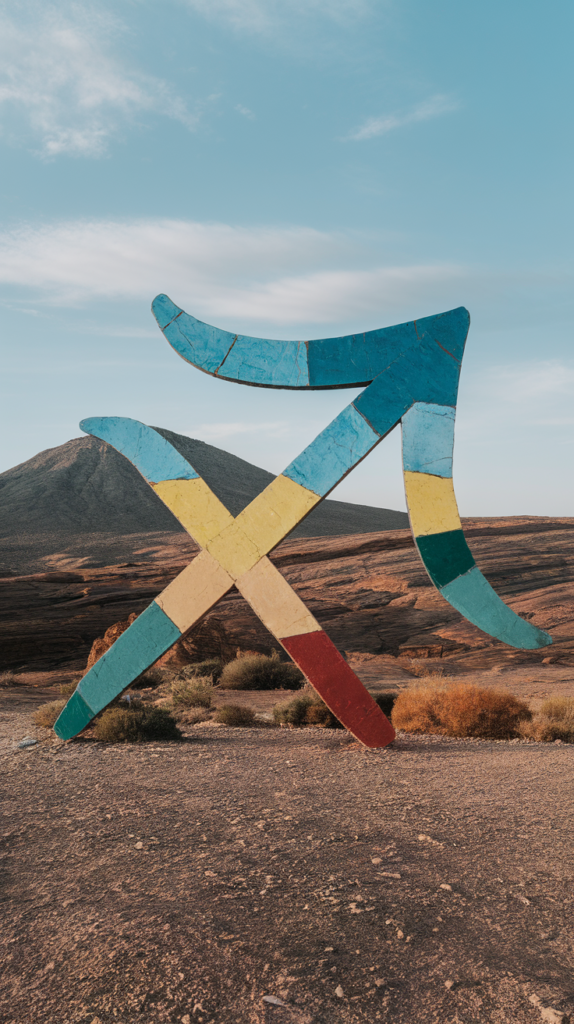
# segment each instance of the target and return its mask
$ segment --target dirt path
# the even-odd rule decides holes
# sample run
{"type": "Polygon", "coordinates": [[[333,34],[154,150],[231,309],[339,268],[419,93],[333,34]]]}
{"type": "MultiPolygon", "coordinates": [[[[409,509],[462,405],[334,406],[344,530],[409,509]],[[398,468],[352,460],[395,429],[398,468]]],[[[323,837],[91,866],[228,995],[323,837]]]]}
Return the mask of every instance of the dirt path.
{"type": "Polygon", "coordinates": [[[1,1019],[6,1024],[196,1024],[345,1024],[369,1022],[463,1024],[551,1024],[574,1019],[573,887],[574,746],[555,744],[498,743],[400,737],[387,751],[366,752],[335,732],[195,727],[186,743],[107,747],[94,742],[43,742],[19,751],[15,741],[34,733],[30,704],[3,702],[0,737],[3,789],[3,900],[1,1019]]]}

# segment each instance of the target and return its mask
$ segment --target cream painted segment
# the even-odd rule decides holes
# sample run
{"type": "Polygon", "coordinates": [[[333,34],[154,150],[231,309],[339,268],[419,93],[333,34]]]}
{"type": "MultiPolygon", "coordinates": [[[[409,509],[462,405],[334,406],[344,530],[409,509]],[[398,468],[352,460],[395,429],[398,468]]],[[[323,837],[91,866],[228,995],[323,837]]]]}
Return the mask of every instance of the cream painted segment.
{"type": "Polygon", "coordinates": [[[234,580],[207,551],[202,551],[155,600],[158,605],[177,627],[183,633],[224,596],[233,585],[234,580]]]}
{"type": "Polygon", "coordinates": [[[263,557],[256,565],[236,581],[237,588],[272,634],[279,639],[313,632],[322,629],[318,623],[282,575],[272,564],[267,557],[263,557]]]}
{"type": "Polygon", "coordinates": [[[268,553],[296,526],[313,507],[321,501],[320,497],[308,489],[284,476],[280,475],[245,509],[238,516],[236,522],[256,546],[262,556],[268,553]]]}
{"type": "Polygon", "coordinates": [[[194,539],[203,547],[207,547],[209,542],[235,521],[231,514],[201,478],[189,480],[165,480],[152,485],[158,495],[194,539]]]}
{"type": "Polygon", "coordinates": [[[438,477],[434,475],[407,471],[404,475],[406,496],[411,525],[415,537],[462,529],[461,524],[452,479],[438,477]]]}

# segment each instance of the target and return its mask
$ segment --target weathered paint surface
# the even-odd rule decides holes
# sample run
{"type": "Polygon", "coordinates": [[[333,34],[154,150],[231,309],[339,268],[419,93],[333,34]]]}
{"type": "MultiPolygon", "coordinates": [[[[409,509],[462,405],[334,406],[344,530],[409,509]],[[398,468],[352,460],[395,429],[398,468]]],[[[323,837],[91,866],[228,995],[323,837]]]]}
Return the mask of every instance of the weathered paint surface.
{"type": "Polygon", "coordinates": [[[381,438],[351,404],[339,414],[333,422],[283,471],[285,476],[323,497],[356,465],[380,442],[381,438]]]}
{"type": "Polygon", "coordinates": [[[415,539],[420,555],[432,581],[437,588],[442,588],[457,577],[469,571],[476,564],[466,542],[463,532],[459,530],[420,536],[415,539]]]}
{"type": "Polygon", "coordinates": [[[237,588],[269,631],[280,641],[287,637],[317,631],[321,628],[317,621],[284,578],[272,564],[267,557],[263,557],[254,567],[236,581],[237,588]]]}
{"type": "Polygon", "coordinates": [[[445,478],[452,477],[452,464],[454,440],[455,407],[443,406],[416,402],[402,418],[402,447],[403,465],[405,472],[414,472],[430,474],[445,478]]]}
{"type": "Polygon", "coordinates": [[[157,604],[183,634],[221,599],[234,586],[234,581],[212,555],[204,549],[196,557],[164,590],[155,600],[157,604]]]}
{"type": "Polygon", "coordinates": [[[454,491],[452,478],[445,478],[428,474],[404,471],[404,475],[406,496],[412,530],[415,538],[424,535],[447,532],[461,529],[461,525],[454,491]]]}
{"type": "Polygon", "coordinates": [[[324,632],[320,630],[298,636],[292,636],[282,641],[284,647],[309,680],[336,717],[367,747],[379,747],[390,743],[395,737],[395,732],[391,724],[324,632]]]}
{"type": "Polygon", "coordinates": [[[139,471],[149,483],[166,480],[189,480],[198,478],[198,474],[170,443],[151,427],[133,419],[117,417],[94,417],[83,420],[79,425],[82,430],[109,443],[128,459],[139,471]]]}
{"type": "Polygon", "coordinates": [[[441,589],[441,594],[466,618],[492,636],[496,637],[508,645],[524,649],[537,649],[548,645],[553,641],[548,634],[516,615],[499,597],[494,591],[477,566],[441,589]]]}
{"type": "Polygon", "coordinates": [[[201,477],[193,480],[166,480],[154,484],[154,490],[185,528],[202,547],[206,547],[227,527],[232,526],[234,518],[201,477]]]}

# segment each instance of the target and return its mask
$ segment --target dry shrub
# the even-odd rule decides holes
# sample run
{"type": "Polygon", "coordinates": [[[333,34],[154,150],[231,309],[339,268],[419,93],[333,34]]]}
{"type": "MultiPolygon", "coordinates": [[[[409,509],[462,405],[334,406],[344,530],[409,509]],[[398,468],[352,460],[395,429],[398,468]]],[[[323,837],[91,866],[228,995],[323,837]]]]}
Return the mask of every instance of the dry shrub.
{"type": "Polygon", "coordinates": [[[521,734],[526,738],[532,739],[543,742],[551,742],[558,740],[568,743],[574,743],[574,698],[557,696],[544,701],[533,721],[524,723],[521,729],[521,734]]]}
{"type": "Polygon", "coordinates": [[[408,732],[446,735],[456,737],[473,737],[487,739],[508,739],[516,737],[520,733],[522,724],[531,718],[531,712],[527,705],[509,693],[462,683],[445,684],[443,680],[429,684],[428,678],[424,683],[410,687],[398,695],[392,713],[392,721],[395,728],[408,732]]]}
{"type": "Polygon", "coordinates": [[[178,678],[171,682],[171,698],[174,709],[179,710],[194,708],[210,708],[212,703],[213,687],[211,677],[198,677],[190,679],[184,679],[178,678]]]}
{"type": "Polygon", "coordinates": [[[398,697],[398,692],[383,692],[385,693],[372,694],[374,701],[389,720],[391,717],[394,706],[398,697]]]}
{"type": "Polygon", "coordinates": [[[200,662],[189,664],[180,669],[174,678],[178,680],[184,680],[199,677],[209,677],[215,685],[218,682],[224,667],[222,660],[218,658],[214,658],[200,662]]]}
{"type": "Polygon", "coordinates": [[[248,690],[264,690],[283,689],[296,690],[302,688],[304,681],[304,676],[292,662],[282,662],[277,654],[270,656],[256,654],[240,657],[227,664],[223,669],[219,682],[219,686],[225,689],[248,690]]]}
{"type": "Polygon", "coordinates": [[[164,669],[152,667],[140,675],[131,685],[138,689],[150,688],[155,689],[170,679],[170,672],[164,669]]]}
{"type": "Polygon", "coordinates": [[[67,702],[66,700],[56,700],[39,706],[33,714],[33,721],[38,726],[52,729],[56,721],[67,702]]]}
{"type": "Polygon", "coordinates": [[[255,721],[255,714],[252,709],[238,705],[229,704],[220,706],[215,712],[214,719],[217,723],[235,727],[249,727],[254,725],[255,721]]]}
{"type": "Polygon", "coordinates": [[[178,725],[189,725],[191,726],[203,723],[211,719],[211,712],[201,707],[196,707],[187,710],[174,712],[178,725]]]}
{"type": "Polygon", "coordinates": [[[294,727],[304,727],[308,725],[324,728],[342,728],[341,724],[316,693],[304,692],[295,698],[278,704],[273,709],[273,717],[276,724],[285,724],[294,727]]]}
{"type": "Polygon", "coordinates": [[[103,742],[140,742],[164,740],[181,740],[181,733],[173,717],[166,709],[151,705],[145,705],[137,701],[132,701],[128,707],[111,707],[104,711],[102,715],[95,720],[94,729],[95,738],[103,742]]]}
{"type": "Polygon", "coordinates": [[[0,687],[9,687],[17,685],[20,681],[15,673],[11,671],[4,671],[0,673],[0,687]]]}
{"type": "Polygon", "coordinates": [[[72,696],[76,689],[80,680],[83,677],[79,676],[78,677],[67,682],[63,683],[58,686],[58,690],[61,696],[68,699],[72,696]]]}

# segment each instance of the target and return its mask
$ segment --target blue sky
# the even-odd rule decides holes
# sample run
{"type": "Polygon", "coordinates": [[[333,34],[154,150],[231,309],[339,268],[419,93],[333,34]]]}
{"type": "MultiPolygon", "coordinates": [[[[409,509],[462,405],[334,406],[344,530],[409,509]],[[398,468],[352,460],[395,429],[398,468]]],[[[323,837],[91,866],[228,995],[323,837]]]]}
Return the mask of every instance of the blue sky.
{"type": "MultiPolygon", "coordinates": [[[[77,435],[80,418],[96,415],[125,415],[204,439],[278,473],[355,394],[270,392],[213,380],[181,362],[164,341],[148,311],[153,296],[162,291],[198,318],[241,333],[280,338],[321,337],[380,327],[466,304],[472,321],[461,381],[455,452],[455,483],[462,515],[574,515],[574,370],[572,276],[572,5],[566,0],[543,5],[526,0],[464,4],[450,0],[122,0],[109,4],[11,2],[0,4],[0,177],[1,471],[77,435]]],[[[398,430],[333,493],[334,498],[404,509],[398,430]]]]}

